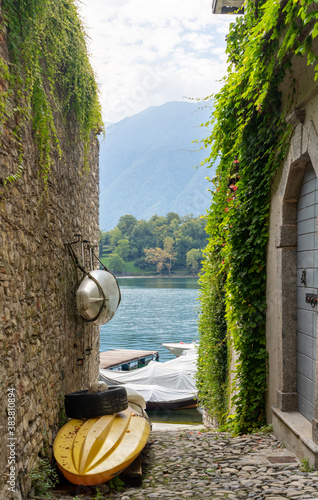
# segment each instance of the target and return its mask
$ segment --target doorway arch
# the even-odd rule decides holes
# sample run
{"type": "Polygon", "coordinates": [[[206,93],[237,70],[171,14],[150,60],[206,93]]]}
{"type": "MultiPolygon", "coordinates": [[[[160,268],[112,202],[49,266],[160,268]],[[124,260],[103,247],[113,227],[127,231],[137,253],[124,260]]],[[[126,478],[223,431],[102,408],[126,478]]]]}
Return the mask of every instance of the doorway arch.
{"type": "MultiPolygon", "coordinates": [[[[313,197],[318,201],[318,136],[313,122],[309,121],[305,126],[298,124],[291,142],[289,153],[285,163],[284,170],[280,183],[280,214],[281,224],[277,229],[276,239],[277,263],[277,269],[279,289],[277,293],[278,307],[277,347],[279,353],[278,358],[278,378],[276,394],[276,407],[283,412],[301,413],[312,426],[312,440],[318,444],[318,400],[316,378],[316,341],[308,345],[308,337],[314,338],[316,334],[317,305],[310,312],[311,304],[306,304],[306,294],[314,293],[314,287],[305,285],[312,285],[312,276],[314,267],[303,259],[308,258],[312,261],[314,257],[305,254],[312,245],[309,240],[317,239],[317,219],[318,211],[310,218],[305,218],[300,215],[302,205],[310,204],[313,197]],[[305,317],[308,311],[314,321],[311,328],[312,334],[308,336],[305,317]],[[303,272],[308,269],[307,283],[303,272]],[[307,197],[308,189],[315,193],[307,197]],[[306,230],[305,225],[311,225],[311,231],[306,230]],[[315,184],[314,190],[309,186],[310,182],[315,184]],[[308,380],[311,387],[308,394],[308,380]]],[[[316,264],[318,269],[318,259],[316,264]]]]}

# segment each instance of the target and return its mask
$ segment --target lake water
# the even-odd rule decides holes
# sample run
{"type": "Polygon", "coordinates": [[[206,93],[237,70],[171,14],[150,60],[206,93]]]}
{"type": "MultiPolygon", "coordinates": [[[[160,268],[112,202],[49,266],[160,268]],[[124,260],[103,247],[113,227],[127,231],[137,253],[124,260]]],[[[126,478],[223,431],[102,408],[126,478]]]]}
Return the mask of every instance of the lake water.
{"type": "Polygon", "coordinates": [[[197,326],[199,303],[197,299],[199,286],[196,278],[118,278],[122,299],[114,318],[106,324],[100,327],[100,350],[104,351],[116,348],[150,350],[159,350],[159,361],[166,361],[175,357],[167,349],[160,347],[163,342],[190,342],[198,340],[198,331],[197,326]]]}
{"type": "MultiPolygon", "coordinates": [[[[163,362],[176,357],[160,345],[166,342],[190,342],[198,340],[198,332],[197,325],[199,305],[198,298],[198,284],[196,278],[118,278],[122,299],[118,309],[113,319],[105,325],[100,327],[100,350],[104,351],[116,348],[150,350],[159,350],[159,361],[163,362]]],[[[202,416],[198,409],[187,409],[189,410],[148,411],[151,422],[190,423],[202,423],[202,416]]]]}

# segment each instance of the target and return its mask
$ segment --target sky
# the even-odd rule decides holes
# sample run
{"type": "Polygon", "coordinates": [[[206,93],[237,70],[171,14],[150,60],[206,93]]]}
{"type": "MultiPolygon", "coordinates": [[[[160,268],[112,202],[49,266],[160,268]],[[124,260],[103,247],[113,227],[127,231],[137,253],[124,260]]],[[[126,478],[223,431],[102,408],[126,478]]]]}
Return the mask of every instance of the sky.
{"type": "Polygon", "coordinates": [[[220,81],[226,72],[225,38],[230,25],[236,18],[231,15],[213,15],[211,9],[211,0],[78,0],[77,5],[88,35],[88,47],[91,63],[95,72],[100,92],[104,123],[114,123],[142,111],[150,106],[157,106],[169,101],[205,98],[218,91],[222,85],[220,81]]]}

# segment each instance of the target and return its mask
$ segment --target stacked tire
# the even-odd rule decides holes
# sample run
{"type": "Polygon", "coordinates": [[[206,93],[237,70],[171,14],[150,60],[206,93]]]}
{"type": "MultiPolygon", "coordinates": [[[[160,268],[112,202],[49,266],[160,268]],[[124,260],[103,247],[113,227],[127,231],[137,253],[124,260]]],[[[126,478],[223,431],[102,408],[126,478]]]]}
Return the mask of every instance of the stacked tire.
{"type": "Polygon", "coordinates": [[[120,386],[109,386],[108,390],[99,392],[90,393],[86,390],[76,392],[65,395],[65,409],[66,415],[70,418],[92,418],[104,415],[109,415],[123,411],[128,408],[128,401],[126,389],[120,386]]]}

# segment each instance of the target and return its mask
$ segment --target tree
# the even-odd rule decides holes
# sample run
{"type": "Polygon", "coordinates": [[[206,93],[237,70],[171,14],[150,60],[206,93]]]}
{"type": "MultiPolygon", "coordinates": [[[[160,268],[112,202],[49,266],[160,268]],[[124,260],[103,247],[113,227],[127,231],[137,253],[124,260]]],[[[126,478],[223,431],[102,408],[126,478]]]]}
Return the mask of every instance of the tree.
{"type": "Polygon", "coordinates": [[[192,271],[194,275],[199,269],[202,258],[202,251],[199,249],[192,248],[194,249],[189,250],[186,255],[186,263],[188,269],[189,267],[192,271]]]}
{"type": "Polygon", "coordinates": [[[116,253],[114,253],[110,256],[109,260],[109,264],[108,264],[110,269],[115,272],[124,272],[125,270],[125,263],[121,257],[116,253]]]}
{"type": "Polygon", "coordinates": [[[176,220],[179,224],[181,222],[181,218],[180,217],[177,213],[173,212],[169,212],[166,216],[166,218],[170,224],[172,220],[176,220]]]}
{"type": "Polygon", "coordinates": [[[123,236],[130,236],[134,228],[137,223],[137,219],[132,215],[127,214],[122,216],[121,216],[117,225],[117,226],[120,230],[123,236]]]}
{"type": "Polygon", "coordinates": [[[130,253],[130,247],[129,240],[127,239],[120,239],[118,242],[115,250],[118,255],[125,261],[127,261],[129,257],[130,253]]]}
{"type": "Polygon", "coordinates": [[[153,235],[151,230],[150,223],[140,219],[134,227],[132,234],[130,238],[131,252],[135,252],[137,257],[142,257],[145,248],[155,247],[155,239],[153,235]]]}
{"type": "Polygon", "coordinates": [[[167,254],[168,255],[169,263],[166,263],[166,268],[167,266],[169,273],[169,277],[171,273],[172,261],[176,261],[176,254],[174,251],[174,240],[173,238],[168,236],[164,240],[164,250],[167,254]]]}
{"type": "Polygon", "coordinates": [[[106,253],[111,242],[111,233],[110,231],[106,232],[102,232],[100,231],[99,250],[99,254],[101,257],[106,253]]]}
{"type": "Polygon", "coordinates": [[[117,226],[111,231],[110,232],[111,236],[110,240],[112,248],[114,250],[117,245],[119,240],[121,239],[122,235],[122,234],[119,228],[117,226]]]}
{"type": "Polygon", "coordinates": [[[195,246],[194,243],[193,238],[189,236],[183,236],[182,234],[176,238],[177,263],[179,267],[186,267],[186,253],[195,246]]]}
{"type": "Polygon", "coordinates": [[[161,273],[163,267],[167,259],[169,259],[169,254],[164,250],[158,247],[154,248],[145,249],[144,252],[146,256],[146,261],[150,263],[155,264],[157,268],[157,272],[161,273]]]}

